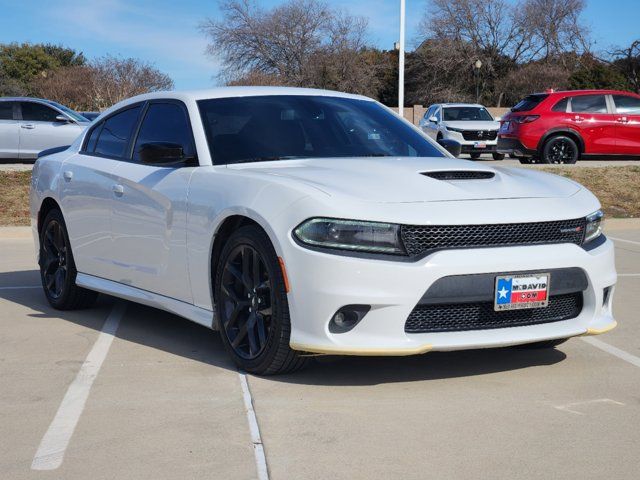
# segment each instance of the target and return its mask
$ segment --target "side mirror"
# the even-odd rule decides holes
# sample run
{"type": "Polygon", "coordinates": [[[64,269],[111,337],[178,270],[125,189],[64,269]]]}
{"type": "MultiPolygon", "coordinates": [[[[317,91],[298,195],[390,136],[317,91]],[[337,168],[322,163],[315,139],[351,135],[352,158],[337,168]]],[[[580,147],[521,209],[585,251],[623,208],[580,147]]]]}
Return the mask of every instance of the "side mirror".
{"type": "Polygon", "coordinates": [[[437,117],[433,116],[430,116],[428,120],[433,123],[438,123],[438,121],[437,117]]]}
{"type": "Polygon", "coordinates": [[[437,140],[438,144],[445,148],[447,151],[455,157],[458,157],[461,153],[461,149],[462,145],[458,142],[454,140],[450,139],[440,138],[442,139],[437,140]]]}
{"type": "Polygon", "coordinates": [[[71,122],[70,118],[62,114],[60,114],[55,117],[55,121],[57,122],[64,123],[71,123],[71,122]]]}
{"type": "Polygon", "coordinates": [[[167,142],[151,142],[142,144],[139,150],[140,159],[142,163],[149,164],[163,164],[167,165],[181,163],[189,160],[184,154],[183,148],[181,145],[167,142]]]}

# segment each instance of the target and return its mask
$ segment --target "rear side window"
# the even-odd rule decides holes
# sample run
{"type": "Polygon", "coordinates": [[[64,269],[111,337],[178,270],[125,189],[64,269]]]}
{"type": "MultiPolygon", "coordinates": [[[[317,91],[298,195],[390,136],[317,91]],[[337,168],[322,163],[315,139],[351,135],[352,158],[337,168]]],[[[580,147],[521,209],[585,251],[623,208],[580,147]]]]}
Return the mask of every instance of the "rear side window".
{"type": "Polygon", "coordinates": [[[12,120],[13,118],[13,102],[0,102],[0,120],[12,120]]]}
{"type": "Polygon", "coordinates": [[[137,138],[134,150],[133,159],[139,161],[141,146],[147,143],[163,142],[176,144],[181,146],[185,157],[192,157],[195,153],[192,139],[192,135],[186,112],[180,105],[173,103],[153,103],[148,108],[137,138]]]}
{"type": "Polygon", "coordinates": [[[615,104],[617,113],[622,114],[640,114],[640,98],[633,97],[624,95],[613,95],[613,99],[615,104]]]}
{"type": "Polygon", "coordinates": [[[581,96],[576,96],[571,98],[571,110],[575,113],[607,113],[607,109],[605,97],[604,95],[583,95],[581,96]]]}
{"type": "Polygon", "coordinates": [[[33,121],[52,122],[56,121],[56,117],[61,114],[59,112],[45,105],[33,102],[21,102],[22,119],[26,121],[33,121]]]}
{"type": "Polygon", "coordinates": [[[526,97],[519,102],[513,107],[512,106],[511,111],[516,112],[520,112],[531,111],[536,107],[544,100],[548,97],[548,94],[533,94],[526,97]]]}
{"type": "Polygon", "coordinates": [[[552,111],[559,112],[567,112],[569,98],[568,97],[563,99],[558,102],[553,106],[552,111]]]}
{"type": "Polygon", "coordinates": [[[125,156],[127,147],[129,144],[133,129],[136,124],[141,107],[137,106],[123,111],[110,117],[105,120],[96,143],[94,152],[102,155],[121,158],[125,156]]]}

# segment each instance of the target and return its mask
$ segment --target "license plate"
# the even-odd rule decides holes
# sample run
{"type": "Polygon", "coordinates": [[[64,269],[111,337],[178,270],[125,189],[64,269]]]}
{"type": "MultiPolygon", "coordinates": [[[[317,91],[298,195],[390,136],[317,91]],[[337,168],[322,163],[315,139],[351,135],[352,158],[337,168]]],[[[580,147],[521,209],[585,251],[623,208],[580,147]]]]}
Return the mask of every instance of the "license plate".
{"type": "Polygon", "coordinates": [[[506,121],[501,124],[499,132],[507,132],[509,127],[509,123],[510,122],[506,121]]]}
{"type": "Polygon", "coordinates": [[[486,148],[486,143],[482,142],[475,142],[474,144],[474,148],[486,148]]]}
{"type": "Polygon", "coordinates": [[[499,311],[548,307],[548,298],[550,273],[537,273],[535,274],[513,275],[496,276],[495,284],[494,305],[494,310],[499,311]]]}

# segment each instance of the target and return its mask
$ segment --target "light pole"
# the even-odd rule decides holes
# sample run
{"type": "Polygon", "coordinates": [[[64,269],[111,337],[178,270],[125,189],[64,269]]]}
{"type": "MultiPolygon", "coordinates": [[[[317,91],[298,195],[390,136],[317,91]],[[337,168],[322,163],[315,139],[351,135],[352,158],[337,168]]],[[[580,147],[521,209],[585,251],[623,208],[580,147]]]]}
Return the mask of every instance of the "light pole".
{"type": "Polygon", "coordinates": [[[479,59],[475,61],[474,65],[474,69],[476,84],[476,103],[479,103],[480,89],[480,70],[482,66],[482,63],[480,59],[479,59]]]}
{"type": "Polygon", "coordinates": [[[398,93],[399,115],[404,119],[404,62],[405,40],[405,0],[400,0],[400,27],[399,50],[399,68],[398,93]]]}

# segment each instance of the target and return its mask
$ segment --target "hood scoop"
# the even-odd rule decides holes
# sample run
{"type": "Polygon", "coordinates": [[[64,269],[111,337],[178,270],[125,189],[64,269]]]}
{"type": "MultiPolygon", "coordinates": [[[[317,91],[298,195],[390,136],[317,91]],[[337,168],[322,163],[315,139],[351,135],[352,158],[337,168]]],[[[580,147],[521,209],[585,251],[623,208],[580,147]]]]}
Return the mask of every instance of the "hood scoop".
{"type": "Polygon", "coordinates": [[[457,181],[462,180],[471,180],[490,179],[494,177],[495,173],[487,171],[463,170],[451,170],[449,171],[443,171],[425,172],[421,174],[438,180],[450,181],[453,180],[457,181]]]}

